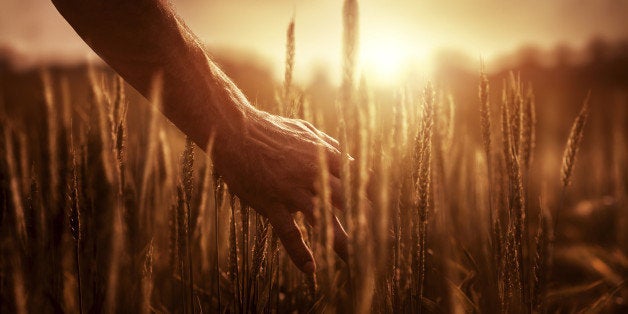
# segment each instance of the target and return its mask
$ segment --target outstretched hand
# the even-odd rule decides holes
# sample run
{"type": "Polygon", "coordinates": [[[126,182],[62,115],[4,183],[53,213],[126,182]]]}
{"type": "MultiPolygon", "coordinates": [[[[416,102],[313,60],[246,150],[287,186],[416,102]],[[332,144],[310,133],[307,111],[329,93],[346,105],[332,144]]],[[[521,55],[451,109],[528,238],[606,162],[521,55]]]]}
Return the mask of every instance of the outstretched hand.
{"type": "MultiPolygon", "coordinates": [[[[267,218],[293,261],[302,272],[313,273],[316,268],[314,259],[310,250],[305,243],[292,214],[298,211],[302,212],[308,223],[314,225],[318,224],[315,201],[320,189],[321,170],[329,171],[328,184],[333,206],[342,208],[342,196],[341,182],[339,178],[341,157],[337,141],[314,127],[307,121],[286,118],[255,110],[246,115],[241,132],[232,133],[228,138],[217,138],[213,146],[213,157],[216,170],[228,184],[230,189],[245,203],[267,218]],[[324,154],[325,163],[320,163],[321,149],[324,154]],[[328,168],[321,169],[321,164],[328,168]]],[[[334,248],[341,258],[346,260],[347,252],[347,235],[336,216],[332,216],[333,229],[334,233],[334,248]]]]}
{"type": "MultiPolygon", "coordinates": [[[[336,141],[304,121],[279,117],[254,109],[238,88],[211,60],[199,40],[164,0],[52,0],[57,9],[89,46],[121,76],[144,96],[150,99],[153,94],[151,82],[157,77],[161,78],[161,110],[171,121],[199,146],[205,147],[212,135],[215,139],[211,154],[217,171],[240,199],[268,218],[292,259],[301,270],[309,273],[315,271],[315,262],[292,216],[293,212],[302,211],[310,224],[316,224],[314,200],[317,193],[317,182],[321,172],[320,149],[325,153],[332,203],[341,208],[343,195],[339,177],[341,156],[336,141]]],[[[345,259],[347,255],[347,235],[334,215],[333,220],[334,246],[339,255],[345,259]]]]}

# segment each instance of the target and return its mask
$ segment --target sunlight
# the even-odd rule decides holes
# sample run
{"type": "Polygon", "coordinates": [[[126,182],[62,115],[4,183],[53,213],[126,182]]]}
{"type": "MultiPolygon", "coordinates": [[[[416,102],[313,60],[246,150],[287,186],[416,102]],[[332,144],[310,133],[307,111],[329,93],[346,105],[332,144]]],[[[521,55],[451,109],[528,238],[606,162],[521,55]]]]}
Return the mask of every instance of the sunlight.
{"type": "Polygon", "coordinates": [[[403,81],[410,70],[409,65],[425,64],[429,49],[415,45],[411,45],[412,43],[397,36],[380,36],[363,37],[360,59],[364,70],[369,79],[380,85],[388,86],[397,84],[403,81]]]}
{"type": "Polygon", "coordinates": [[[363,60],[365,68],[378,78],[376,79],[384,81],[396,79],[399,73],[404,56],[402,51],[399,50],[393,46],[385,45],[382,45],[368,49],[365,48],[363,60]]]}

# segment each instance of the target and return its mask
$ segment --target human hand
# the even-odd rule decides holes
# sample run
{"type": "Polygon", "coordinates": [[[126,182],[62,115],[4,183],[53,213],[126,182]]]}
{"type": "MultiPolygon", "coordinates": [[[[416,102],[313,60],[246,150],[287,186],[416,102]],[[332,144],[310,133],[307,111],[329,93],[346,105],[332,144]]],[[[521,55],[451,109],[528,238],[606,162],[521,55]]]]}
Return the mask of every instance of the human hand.
{"type": "MultiPolygon", "coordinates": [[[[146,0],[140,1],[99,1],[53,0],[54,5],[90,47],[131,85],[147,98],[159,102],[164,115],[198,145],[204,148],[211,136],[215,137],[212,152],[215,168],[236,195],[243,201],[268,218],[295,264],[304,272],[314,272],[315,265],[311,252],[307,247],[291,214],[297,211],[302,211],[310,224],[316,224],[313,200],[317,192],[316,183],[320,173],[319,148],[324,149],[329,172],[332,204],[340,208],[343,196],[339,177],[341,156],[336,141],[304,121],[278,117],[254,109],[234,83],[213,63],[196,37],[165,1],[146,0]],[[161,87],[159,97],[155,96],[155,86],[161,87]]],[[[333,222],[335,249],[345,260],[347,255],[347,235],[334,215],[333,222]]]]}
{"type": "MultiPolygon", "coordinates": [[[[310,250],[305,243],[292,214],[298,211],[302,212],[310,225],[317,225],[315,199],[320,189],[317,186],[321,176],[320,148],[325,154],[332,204],[338,208],[342,207],[343,194],[340,178],[341,154],[336,140],[312,126],[309,122],[272,115],[262,111],[252,110],[243,119],[242,129],[229,135],[217,133],[212,151],[216,170],[239,198],[269,220],[292,260],[300,270],[306,273],[313,273],[316,268],[314,259],[310,250]]],[[[334,234],[334,248],[341,258],[347,259],[347,234],[334,214],[332,221],[334,234]]]]}

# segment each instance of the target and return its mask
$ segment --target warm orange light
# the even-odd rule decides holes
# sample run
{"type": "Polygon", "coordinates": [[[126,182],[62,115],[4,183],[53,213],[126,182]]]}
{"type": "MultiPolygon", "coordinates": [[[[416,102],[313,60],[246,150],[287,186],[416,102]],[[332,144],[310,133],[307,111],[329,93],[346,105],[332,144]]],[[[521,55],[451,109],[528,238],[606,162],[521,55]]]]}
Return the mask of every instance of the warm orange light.
{"type": "Polygon", "coordinates": [[[369,34],[363,34],[361,45],[361,51],[360,58],[365,75],[372,81],[381,85],[396,85],[400,83],[404,80],[407,73],[412,70],[408,68],[419,64],[423,65],[426,61],[430,48],[418,46],[416,42],[408,41],[394,33],[388,34],[381,33],[374,36],[369,36],[369,34]]]}

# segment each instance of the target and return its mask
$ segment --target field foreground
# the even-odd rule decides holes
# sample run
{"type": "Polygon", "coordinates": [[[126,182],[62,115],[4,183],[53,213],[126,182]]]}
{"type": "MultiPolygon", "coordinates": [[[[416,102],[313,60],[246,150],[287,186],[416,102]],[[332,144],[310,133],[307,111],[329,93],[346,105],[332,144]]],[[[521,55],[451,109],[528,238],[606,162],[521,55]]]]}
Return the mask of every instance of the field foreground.
{"type": "MultiPolygon", "coordinates": [[[[419,312],[623,312],[627,310],[628,234],[626,143],[626,102],[599,106],[604,94],[584,98],[580,111],[561,115],[563,139],[552,138],[549,114],[578,104],[541,107],[535,104],[544,102],[514,74],[508,75],[502,91],[483,74],[477,81],[478,97],[459,101],[432,86],[408,90],[393,99],[379,97],[362,82],[354,92],[343,93],[337,109],[313,106],[295,87],[265,110],[306,119],[340,139],[342,148],[357,159],[342,169],[347,211],[339,214],[350,236],[350,257],[346,264],[333,253],[330,236],[323,227],[312,228],[297,217],[318,264],[316,276],[306,277],[293,266],[267,221],[237,200],[213,170],[208,156],[188,141],[151,106],[108,70],[91,68],[72,71],[42,71],[21,86],[34,100],[21,105],[7,95],[0,106],[0,247],[0,313],[112,311],[133,312],[419,312]],[[375,187],[367,198],[368,181],[375,187]],[[336,120],[329,120],[329,111],[335,110],[336,120]]],[[[331,203],[320,199],[321,219],[330,219],[331,203]]]]}

